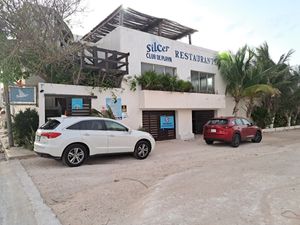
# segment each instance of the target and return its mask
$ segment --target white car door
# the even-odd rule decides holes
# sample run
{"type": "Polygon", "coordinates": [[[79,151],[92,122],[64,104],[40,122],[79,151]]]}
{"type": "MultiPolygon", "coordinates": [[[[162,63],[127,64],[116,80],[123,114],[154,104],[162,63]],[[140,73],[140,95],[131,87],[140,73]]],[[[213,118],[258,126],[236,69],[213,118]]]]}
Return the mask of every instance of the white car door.
{"type": "Polygon", "coordinates": [[[105,123],[108,136],[108,152],[110,153],[125,152],[133,152],[136,142],[136,137],[132,136],[131,134],[126,127],[119,123],[113,121],[105,120],[105,123]]]}
{"type": "MultiPolygon", "coordinates": [[[[88,145],[90,151],[90,155],[100,154],[109,152],[108,151],[108,135],[106,131],[105,130],[105,126],[103,121],[101,120],[85,120],[73,125],[75,128],[80,130],[81,138],[82,142],[88,145]]],[[[71,127],[69,129],[73,127],[71,125],[71,127]]]]}

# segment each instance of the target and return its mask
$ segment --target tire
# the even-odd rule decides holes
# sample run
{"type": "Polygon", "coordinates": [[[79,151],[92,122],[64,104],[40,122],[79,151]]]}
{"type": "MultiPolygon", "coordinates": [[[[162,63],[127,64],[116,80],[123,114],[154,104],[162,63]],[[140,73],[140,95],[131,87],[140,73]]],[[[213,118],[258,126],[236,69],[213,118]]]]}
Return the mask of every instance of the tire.
{"type": "Polygon", "coordinates": [[[65,150],[62,157],[62,162],[66,165],[70,167],[77,167],[81,165],[85,160],[87,157],[87,150],[85,146],[81,144],[70,144],[65,150]]]}
{"type": "Polygon", "coordinates": [[[240,145],[241,139],[240,135],[236,133],[235,135],[234,133],[234,135],[231,142],[231,146],[234,147],[238,147],[240,145]]]}
{"type": "Polygon", "coordinates": [[[262,135],[261,132],[257,131],[255,136],[252,140],[252,142],[256,143],[260,143],[262,139],[262,135]]]}
{"type": "Polygon", "coordinates": [[[140,141],[136,144],[134,152],[134,157],[138,159],[143,159],[147,158],[151,150],[151,144],[147,141],[140,141]]]}
{"type": "Polygon", "coordinates": [[[212,145],[214,141],[213,140],[209,140],[205,139],[206,144],[211,145],[212,145]]]}

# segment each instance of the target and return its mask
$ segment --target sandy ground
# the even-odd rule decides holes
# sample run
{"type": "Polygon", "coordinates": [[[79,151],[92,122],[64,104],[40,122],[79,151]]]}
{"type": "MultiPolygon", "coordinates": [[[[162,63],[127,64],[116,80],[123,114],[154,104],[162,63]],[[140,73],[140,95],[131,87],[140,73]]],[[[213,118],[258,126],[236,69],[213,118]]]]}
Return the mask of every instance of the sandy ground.
{"type": "Polygon", "coordinates": [[[39,158],[22,160],[23,165],[37,186],[46,202],[53,210],[63,224],[77,225],[81,224],[90,225],[100,224],[145,225],[195,225],[199,224],[210,225],[274,224],[279,225],[300,224],[300,172],[299,168],[300,154],[300,129],[294,131],[266,134],[261,144],[244,143],[237,149],[220,143],[208,147],[201,138],[191,141],[181,141],[177,140],[158,142],[157,147],[146,160],[137,160],[129,155],[97,157],[90,160],[83,166],[76,168],[69,168],[54,160],[39,158]]]}

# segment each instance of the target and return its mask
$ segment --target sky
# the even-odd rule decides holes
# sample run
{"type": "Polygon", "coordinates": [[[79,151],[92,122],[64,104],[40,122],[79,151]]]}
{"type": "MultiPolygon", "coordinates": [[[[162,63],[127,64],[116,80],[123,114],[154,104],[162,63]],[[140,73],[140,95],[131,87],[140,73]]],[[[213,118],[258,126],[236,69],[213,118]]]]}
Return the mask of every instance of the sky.
{"type": "MultiPolygon", "coordinates": [[[[268,43],[271,56],[274,61],[278,61],[280,56],[286,53],[291,49],[296,50],[290,60],[290,65],[300,65],[300,1],[296,0],[287,0],[283,1],[275,0],[222,0],[185,0],[181,1],[169,0],[150,0],[146,1],[138,0],[109,0],[105,1],[97,0],[83,0],[82,4],[85,8],[85,12],[77,15],[71,18],[71,28],[74,34],[83,36],[98,24],[119,6],[129,7],[146,14],[158,17],[169,19],[197,30],[192,36],[192,44],[198,46],[218,51],[225,51],[229,50],[235,52],[240,48],[246,44],[252,47],[257,47],[266,41],[268,43]]],[[[188,42],[184,38],[182,42],[188,42]]]]}

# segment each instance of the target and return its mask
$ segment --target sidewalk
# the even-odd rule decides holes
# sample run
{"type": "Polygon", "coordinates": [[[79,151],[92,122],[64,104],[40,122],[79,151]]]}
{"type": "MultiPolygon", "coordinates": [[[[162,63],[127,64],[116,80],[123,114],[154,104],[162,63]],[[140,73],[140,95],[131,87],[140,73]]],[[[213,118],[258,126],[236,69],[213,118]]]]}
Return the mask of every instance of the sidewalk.
{"type": "Polygon", "coordinates": [[[38,190],[21,164],[19,160],[10,160],[13,159],[22,159],[30,157],[34,157],[37,155],[32,151],[19,147],[12,147],[8,149],[8,142],[5,130],[0,129],[0,150],[4,152],[6,159],[11,161],[0,161],[0,225],[7,225],[61,225],[61,224],[49,207],[43,201],[38,190]]]}
{"type": "Polygon", "coordinates": [[[24,148],[22,147],[13,147],[9,148],[8,140],[7,137],[6,132],[5,130],[1,128],[0,131],[0,151],[4,151],[5,156],[6,160],[15,159],[23,159],[27,158],[34,157],[36,156],[35,152],[24,148]]]}
{"type": "Polygon", "coordinates": [[[0,225],[5,225],[62,225],[61,224],[49,207],[46,205],[41,197],[39,192],[23,167],[19,161],[20,160],[12,160],[10,161],[4,161],[0,162],[0,208],[0,225]]]}

